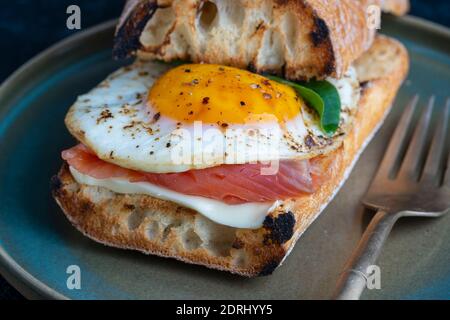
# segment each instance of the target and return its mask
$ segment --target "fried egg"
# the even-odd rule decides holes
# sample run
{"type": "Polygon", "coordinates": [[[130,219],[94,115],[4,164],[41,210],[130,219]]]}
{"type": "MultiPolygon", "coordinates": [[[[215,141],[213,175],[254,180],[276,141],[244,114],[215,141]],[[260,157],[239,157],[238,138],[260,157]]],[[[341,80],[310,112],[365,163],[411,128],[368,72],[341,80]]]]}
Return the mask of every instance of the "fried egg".
{"type": "Polygon", "coordinates": [[[207,64],[188,64],[175,67],[162,63],[137,61],[111,75],[90,92],[79,97],[66,116],[66,126],[77,139],[94,151],[99,158],[122,167],[141,171],[158,173],[181,172],[227,164],[240,164],[291,159],[308,159],[331,151],[339,147],[344,136],[348,133],[355,114],[359,98],[359,83],[352,67],[341,80],[327,79],[338,89],[342,107],[340,126],[334,136],[328,136],[321,130],[318,116],[289,86],[275,82],[255,73],[231,67],[207,64]]]}

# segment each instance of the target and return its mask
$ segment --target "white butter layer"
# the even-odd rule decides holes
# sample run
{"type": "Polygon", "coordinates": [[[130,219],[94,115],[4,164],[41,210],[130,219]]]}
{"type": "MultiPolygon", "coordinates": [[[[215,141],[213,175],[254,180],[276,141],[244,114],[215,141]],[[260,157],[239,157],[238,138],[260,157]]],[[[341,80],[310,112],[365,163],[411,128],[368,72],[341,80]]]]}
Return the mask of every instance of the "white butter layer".
{"type": "Polygon", "coordinates": [[[147,182],[130,182],[125,179],[117,178],[97,179],[81,173],[71,166],[70,171],[77,183],[93,186],[103,187],[120,194],[143,194],[167,201],[171,201],[180,205],[194,210],[213,221],[219,224],[226,225],[231,227],[240,228],[256,229],[261,227],[266,216],[278,206],[280,202],[268,203],[250,203],[234,205],[229,205],[219,201],[203,197],[186,195],[157,186],[147,182]]]}

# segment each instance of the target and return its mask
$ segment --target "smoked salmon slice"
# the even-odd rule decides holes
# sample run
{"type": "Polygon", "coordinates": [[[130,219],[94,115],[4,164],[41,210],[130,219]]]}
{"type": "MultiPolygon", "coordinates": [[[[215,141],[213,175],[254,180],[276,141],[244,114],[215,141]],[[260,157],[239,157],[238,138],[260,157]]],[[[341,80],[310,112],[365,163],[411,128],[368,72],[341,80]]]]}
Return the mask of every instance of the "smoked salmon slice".
{"type": "Polygon", "coordinates": [[[80,144],[62,152],[62,158],[78,171],[97,179],[118,178],[123,178],[133,182],[147,182],[184,194],[205,197],[218,200],[230,204],[239,204],[251,202],[271,202],[296,197],[316,191],[325,176],[330,163],[323,156],[312,160],[280,160],[278,173],[271,175],[261,175],[262,164],[222,165],[209,168],[178,173],[147,173],[124,168],[100,159],[88,148],[82,144],[80,144]]]}

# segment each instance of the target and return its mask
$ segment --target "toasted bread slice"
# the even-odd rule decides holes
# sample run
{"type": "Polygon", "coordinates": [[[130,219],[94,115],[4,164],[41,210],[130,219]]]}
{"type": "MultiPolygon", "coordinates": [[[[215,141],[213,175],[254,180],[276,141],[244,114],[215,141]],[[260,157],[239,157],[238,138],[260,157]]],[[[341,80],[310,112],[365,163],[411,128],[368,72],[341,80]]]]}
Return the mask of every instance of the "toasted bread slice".
{"type": "Polygon", "coordinates": [[[246,276],[267,275],[272,273],[281,263],[290,251],[297,240],[331,200],[345,181],[359,156],[383,121],[402,81],[406,76],[409,63],[406,49],[399,42],[383,36],[378,36],[372,47],[355,64],[361,84],[362,96],[354,126],[351,132],[345,139],[341,148],[334,152],[335,161],[328,180],[313,194],[286,201],[284,206],[291,209],[270,214],[260,229],[253,230],[232,228],[214,223],[194,211],[179,206],[171,202],[161,200],[145,195],[120,195],[103,188],[77,184],[65,164],[59,174],[52,179],[53,195],[73,225],[87,236],[101,243],[121,248],[138,250],[145,253],[174,258],[190,263],[197,264],[246,276]]]}
{"type": "Polygon", "coordinates": [[[143,59],[158,59],[166,61],[181,60],[229,65],[261,73],[265,72],[278,74],[292,80],[303,80],[311,78],[324,78],[328,76],[339,78],[358,57],[371,46],[376,29],[368,26],[366,19],[368,5],[375,4],[380,5],[380,0],[301,0],[217,0],[213,1],[191,0],[141,1],[129,0],[118,27],[115,40],[114,55],[120,59],[136,52],[143,59]]]}

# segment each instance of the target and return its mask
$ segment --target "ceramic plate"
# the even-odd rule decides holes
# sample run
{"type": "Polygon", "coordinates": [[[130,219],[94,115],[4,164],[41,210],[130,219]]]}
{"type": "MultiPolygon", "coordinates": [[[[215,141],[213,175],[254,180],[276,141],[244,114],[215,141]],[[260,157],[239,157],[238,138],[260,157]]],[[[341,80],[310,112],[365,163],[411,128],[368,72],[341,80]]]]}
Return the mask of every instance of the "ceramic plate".
{"type": "MultiPolygon", "coordinates": [[[[0,91],[0,269],[3,275],[27,297],[87,299],[165,299],[170,298],[203,299],[284,299],[329,298],[342,267],[371,217],[362,210],[359,202],[370,182],[397,121],[403,105],[416,92],[424,96],[435,94],[439,107],[443,105],[450,86],[450,36],[448,30],[417,19],[387,17],[382,31],[399,39],[408,47],[412,59],[411,72],[396,100],[394,109],[382,129],[364,153],[348,181],[335,199],[302,237],[282,267],[271,276],[253,279],[248,279],[171,260],[105,247],[84,237],[70,225],[51,197],[49,181],[61,166],[60,151],[75,144],[63,123],[64,115],[77,96],[89,90],[122,64],[114,61],[111,57],[114,20],[71,37],[40,55],[19,70],[3,84],[0,91]],[[69,290],[66,283],[68,275],[66,271],[71,264],[81,268],[81,290],[69,290]]],[[[400,221],[393,231],[378,263],[381,269],[381,290],[365,291],[363,299],[417,299],[450,298],[450,215],[438,220],[410,219],[400,221]]]]}

